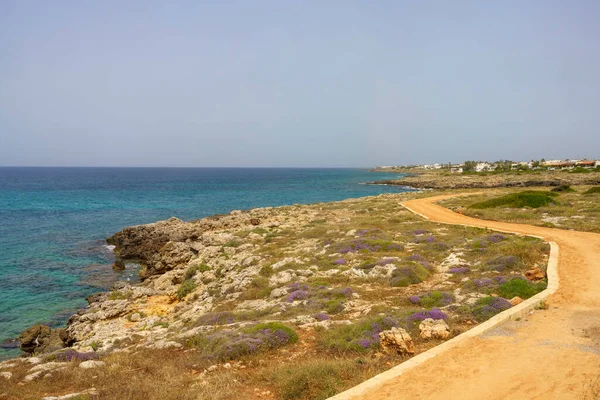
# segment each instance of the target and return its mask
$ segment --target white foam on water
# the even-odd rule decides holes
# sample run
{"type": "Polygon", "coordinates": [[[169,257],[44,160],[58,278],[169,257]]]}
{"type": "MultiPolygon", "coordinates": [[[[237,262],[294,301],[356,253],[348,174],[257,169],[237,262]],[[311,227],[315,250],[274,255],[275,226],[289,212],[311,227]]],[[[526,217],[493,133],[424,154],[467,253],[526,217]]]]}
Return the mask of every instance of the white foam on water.
{"type": "Polygon", "coordinates": [[[114,252],[114,249],[117,247],[114,245],[106,245],[102,246],[104,247],[108,250],[112,252],[114,252]]]}

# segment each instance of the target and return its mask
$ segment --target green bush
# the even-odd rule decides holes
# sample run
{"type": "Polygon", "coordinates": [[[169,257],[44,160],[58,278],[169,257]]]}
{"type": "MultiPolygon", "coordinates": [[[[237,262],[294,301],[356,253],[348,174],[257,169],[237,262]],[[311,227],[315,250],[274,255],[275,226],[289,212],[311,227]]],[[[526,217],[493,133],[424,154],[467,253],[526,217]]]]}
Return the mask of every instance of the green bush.
{"type": "Polygon", "coordinates": [[[556,187],[555,187],[550,191],[555,192],[575,192],[575,190],[568,185],[561,185],[556,187]]]}
{"type": "Polygon", "coordinates": [[[176,297],[180,300],[184,298],[187,295],[195,290],[197,286],[196,282],[192,279],[186,279],[181,285],[176,294],[176,297]]]}
{"type": "Polygon", "coordinates": [[[478,322],[483,322],[487,320],[497,314],[512,307],[511,304],[506,298],[489,296],[490,297],[481,298],[477,300],[473,307],[472,312],[478,322]]]}
{"type": "Polygon", "coordinates": [[[588,195],[589,194],[595,194],[600,193],[600,186],[596,186],[594,187],[593,187],[584,192],[584,194],[588,195]]]}
{"type": "Polygon", "coordinates": [[[184,280],[186,280],[190,279],[198,273],[206,272],[207,271],[211,270],[211,269],[208,265],[204,264],[197,264],[188,268],[184,276],[184,280]]]}
{"type": "Polygon", "coordinates": [[[271,265],[267,265],[260,268],[259,274],[264,277],[270,277],[272,274],[273,276],[274,271],[271,265]]]}
{"type": "Polygon", "coordinates": [[[511,194],[470,205],[469,208],[478,209],[482,209],[493,208],[503,206],[505,207],[520,208],[526,207],[537,208],[558,202],[553,197],[558,196],[558,193],[554,192],[532,191],[525,191],[523,192],[511,194]]]}
{"type": "Polygon", "coordinates": [[[350,351],[357,352],[363,352],[379,347],[378,333],[384,330],[390,329],[399,323],[390,317],[377,316],[379,317],[371,317],[346,325],[341,325],[333,326],[319,335],[318,343],[322,348],[344,352],[350,351]]]}
{"type": "Polygon", "coordinates": [[[260,332],[269,331],[274,334],[278,334],[279,332],[286,337],[287,343],[296,343],[298,340],[298,336],[294,329],[282,323],[278,322],[270,322],[266,323],[260,323],[244,329],[243,328],[242,332],[250,334],[258,333],[260,332]]]}
{"type": "Polygon", "coordinates": [[[523,299],[527,299],[544,290],[547,286],[546,282],[542,281],[535,283],[523,278],[514,278],[499,286],[498,290],[498,294],[503,297],[509,299],[517,296],[523,299]]]}
{"type": "Polygon", "coordinates": [[[442,307],[450,304],[455,301],[454,295],[452,293],[448,292],[433,291],[421,296],[418,304],[427,309],[435,307],[442,307]]]}
{"type": "Polygon", "coordinates": [[[413,262],[407,262],[395,269],[392,273],[390,280],[390,285],[394,287],[405,287],[414,284],[420,283],[424,281],[429,275],[429,271],[425,267],[419,263],[413,262]]]}

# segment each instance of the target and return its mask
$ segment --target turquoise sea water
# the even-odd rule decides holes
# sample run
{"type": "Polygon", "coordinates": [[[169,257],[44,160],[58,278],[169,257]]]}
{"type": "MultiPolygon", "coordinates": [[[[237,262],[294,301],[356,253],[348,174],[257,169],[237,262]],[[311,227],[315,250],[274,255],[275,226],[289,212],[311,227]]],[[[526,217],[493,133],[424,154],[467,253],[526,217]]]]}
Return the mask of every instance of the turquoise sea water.
{"type": "MultiPolygon", "coordinates": [[[[133,268],[119,273],[111,270],[112,252],[106,247],[105,238],[127,226],[148,223],[174,216],[188,220],[239,209],[300,203],[324,202],[406,190],[398,187],[365,185],[360,183],[376,180],[396,178],[397,174],[373,173],[358,169],[251,169],[217,168],[17,168],[0,167],[0,343],[17,336],[24,329],[36,323],[62,326],[73,312],[86,305],[85,296],[106,289],[117,279],[135,281],[137,273],[133,268]]],[[[20,352],[6,344],[0,348],[0,359],[16,356],[20,352]]]]}

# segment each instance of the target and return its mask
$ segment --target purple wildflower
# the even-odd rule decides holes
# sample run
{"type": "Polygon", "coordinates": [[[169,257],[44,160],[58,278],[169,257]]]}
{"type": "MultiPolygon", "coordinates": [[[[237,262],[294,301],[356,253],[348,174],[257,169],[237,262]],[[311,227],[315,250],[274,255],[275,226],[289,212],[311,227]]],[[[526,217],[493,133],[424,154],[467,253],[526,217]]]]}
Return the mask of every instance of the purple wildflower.
{"type": "Polygon", "coordinates": [[[318,321],[322,321],[329,320],[331,319],[329,315],[325,313],[318,313],[314,315],[313,314],[313,319],[314,318],[318,321]]]}
{"type": "Polygon", "coordinates": [[[423,229],[418,229],[411,232],[415,235],[422,235],[426,233],[427,233],[427,231],[423,229]]]}
{"type": "Polygon", "coordinates": [[[396,260],[392,258],[384,258],[378,262],[378,265],[382,266],[390,264],[394,262],[396,260]]]}
{"type": "Polygon", "coordinates": [[[504,235],[497,233],[495,234],[489,235],[484,238],[484,239],[490,243],[497,243],[501,241],[506,240],[506,238],[504,235]]]}
{"type": "Polygon", "coordinates": [[[295,301],[298,300],[302,300],[307,299],[308,295],[307,291],[303,290],[296,290],[288,295],[286,299],[286,301],[290,303],[295,301]]]}
{"type": "Polygon", "coordinates": [[[345,265],[347,263],[345,259],[341,258],[336,260],[333,263],[333,264],[338,265],[345,265]]]}
{"type": "Polygon", "coordinates": [[[507,269],[511,268],[515,266],[519,263],[519,259],[514,256],[500,256],[487,262],[487,268],[490,270],[503,271],[507,269]]]}
{"type": "Polygon", "coordinates": [[[69,349],[65,351],[60,353],[56,357],[56,361],[84,361],[98,359],[99,357],[98,353],[94,352],[78,352],[72,349],[69,349]]]}
{"type": "Polygon", "coordinates": [[[373,343],[372,343],[371,339],[367,338],[362,338],[358,340],[357,341],[357,342],[362,348],[367,349],[372,346],[373,343]]]}
{"type": "Polygon", "coordinates": [[[410,321],[422,321],[428,318],[437,319],[446,319],[447,315],[443,312],[436,308],[434,308],[428,311],[423,311],[412,314],[409,318],[410,321]]]}
{"type": "Polygon", "coordinates": [[[470,272],[470,269],[467,267],[455,267],[449,269],[448,272],[452,274],[462,274],[470,272]]]}
{"type": "Polygon", "coordinates": [[[411,295],[413,296],[409,296],[408,299],[412,304],[418,304],[420,301],[420,297],[415,295],[411,295]]]}

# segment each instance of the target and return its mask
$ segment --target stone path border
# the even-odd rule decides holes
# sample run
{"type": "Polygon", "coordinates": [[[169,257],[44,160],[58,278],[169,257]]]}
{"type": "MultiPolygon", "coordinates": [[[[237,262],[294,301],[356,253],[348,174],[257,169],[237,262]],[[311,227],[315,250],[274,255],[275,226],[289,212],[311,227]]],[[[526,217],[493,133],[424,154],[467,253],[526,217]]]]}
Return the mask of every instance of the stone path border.
{"type": "MultiPolygon", "coordinates": [[[[490,319],[453,338],[414,357],[347,390],[327,399],[330,400],[343,400],[356,399],[367,391],[383,383],[394,379],[411,369],[440,354],[445,352],[469,339],[484,333],[507,321],[525,317],[534,309],[538,307],[552,294],[556,292],[559,286],[558,264],[559,248],[557,242],[549,242],[551,248],[547,268],[548,285],[545,290],[515,306],[496,315],[490,319]]],[[[543,237],[531,235],[524,235],[516,232],[487,228],[494,231],[544,239],[543,237]]],[[[402,203],[403,207],[427,220],[428,217],[415,211],[402,203]]],[[[455,224],[440,222],[444,224],[480,228],[482,227],[464,224],[455,224]]]]}

